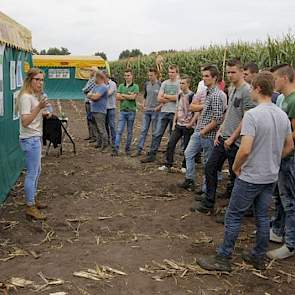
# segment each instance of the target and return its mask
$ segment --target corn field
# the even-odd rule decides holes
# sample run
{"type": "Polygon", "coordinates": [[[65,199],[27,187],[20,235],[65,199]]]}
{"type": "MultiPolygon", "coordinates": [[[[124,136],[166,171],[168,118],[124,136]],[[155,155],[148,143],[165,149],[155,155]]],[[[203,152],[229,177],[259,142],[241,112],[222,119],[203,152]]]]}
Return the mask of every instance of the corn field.
{"type": "Polygon", "coordinates": [[[197,50],[174,52],[161,55],[162,60],[160,66],[155,55],[151,55],[115,61],[110,63],[111,71],[117,81],[122,82],[123,75],[126,68],[132,68],[135,78],[135,82],[142,87],[147,78],[148,69],[152,67],[159,67],[162,75],[162,79],[166,79],[169,64],[176,64],[179,68],[181,74],[190,75],[193,79],[192,89],[195,90],[201,77],[200,67],[205,64],[213,64],[217,65],[221,72],[224,70],[224,60],[228,60],[232,58],[240,58],[243,63],[252,62],[257,63],[260,69],[265,69],[281,63],[287,63],[295,65],[295,36],[288,34],[280,40],[273,39],[269,37],[266,42],[259,42],[253,43],[239,42],[224,46],[214,45],[201,48],[197,50]]]}

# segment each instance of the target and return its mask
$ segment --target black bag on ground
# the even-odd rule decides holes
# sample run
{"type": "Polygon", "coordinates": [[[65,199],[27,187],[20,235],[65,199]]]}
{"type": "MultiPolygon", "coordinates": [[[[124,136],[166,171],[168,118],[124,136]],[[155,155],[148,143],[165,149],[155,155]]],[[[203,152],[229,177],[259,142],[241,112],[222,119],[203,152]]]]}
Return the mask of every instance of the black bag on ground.
{"type": "Polygon", "coordinates": [[[59,144],[61,144],[62,135],[62,131],[61,122],[56,116],[53,115],[49,118],[44,117],[43,120],[43,145],[46,145],[48,141],[52,143],[55,149],[59,144]]]}

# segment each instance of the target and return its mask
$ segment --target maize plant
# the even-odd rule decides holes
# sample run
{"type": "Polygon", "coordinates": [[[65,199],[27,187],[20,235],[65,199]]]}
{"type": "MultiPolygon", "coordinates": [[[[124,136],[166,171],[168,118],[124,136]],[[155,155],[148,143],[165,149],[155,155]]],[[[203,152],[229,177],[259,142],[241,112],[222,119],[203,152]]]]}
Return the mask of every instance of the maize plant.
{"type": "MultiPolygon", "coordinates": [[[[166,79],[169,64],[176,64],[179,68],[181,74],[185,74],[192,77],[192,89],[196,91],[197,85],[201,78],[201,66],[205,64],[213,64],[217,66],[221,72],[224,72],[224,59],[228,60],[232,58],[240,58],[243,63],[252,62],[256,62],[261,69],[266,69],[281,63],[287,63],[295,65],[295,36],[288,34],[280,40],[269,38],[264,42],[257,42],[253,43],[243,42],[232,43],[223,46],[219,45],[212,45],[195,50],[174,52],[168,53],[162,55],[162,71],[161,75],[162,79],[166,79]]],[[[115,61],[110,63],[111,71],[117,81],[122,82],[123,75],[125,68],[132,68],[136,82],[142,87],[147,78],[147,74],[149,67],[158,68],[156,54],[115,61]]]]}

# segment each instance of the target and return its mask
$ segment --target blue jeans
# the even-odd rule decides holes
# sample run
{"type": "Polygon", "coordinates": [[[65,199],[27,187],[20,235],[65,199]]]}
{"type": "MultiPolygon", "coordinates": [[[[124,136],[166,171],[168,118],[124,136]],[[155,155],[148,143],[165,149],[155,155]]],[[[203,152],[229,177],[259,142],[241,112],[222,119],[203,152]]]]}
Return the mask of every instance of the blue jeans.
{"type": "Polygon", "coordinates": [[[115,121],[116,109],[114,108],[112,109],[107,109],[106,120],[106,128],[108,136],[108,143],[110,144],[115,145],[116,132],[115,127],[115,121]]]}
{"type": "Polygon", "coordinates": [[[291,248],[295,248],[295,156],[282,160],[279,175],[278,185],[279,191],[279,197],[276,201],[276,216],[273,221],[272,226],[274,233],[282,237],[285,233],[285,243],[287,247],[291,248]]]}
{"type": "Polygon", "coordinates": [[[195,131],[191,137],[188,145],[184,153],[186,161],[186,179],[195,180],[195,156],[203,150],[204,161],[204,165],[206,164],[211,154],[213,147],[213,140],[210,138],[205,138],[201,137],[199,132],[195,131]]]}
{"type": "Polygon", "coordinates": [[[256,244],[251,253],[253,256],[260,257],[264,257],[268,248],[269,238],[269,220],[268,211],[272,198],[274,183],[266,184],[255,184],[249,183],[237,178],[234,185],[231,196],[229,205],[227,209],[225,217],[224,238],[223,244],[218,248],[218,254],[228,257],[232,254],[236,240],[239,234],[242,218],[247,210],[253,205],[255,214],[256,226],[257,230],[256,235],[256,244]]]}
{"type": "Polygon", "coordinates": [[[24,184],[24,188],[26,200],[27,205],[32,206],[35,204],[35,198],[37,190],[38,182],[39,177],[41,172],[41,138],[37,136],[24,139],[20,139],[20,146],[24,153],[25,157],[26,175],[24,184]]]}
{"type": "Polygon", "coordinates": [[[149,153],[154,155],[156,154],[161,143],[162,138],[168,126],[169,126],[169,131],[171,135],[174,116],[174,113],[166,112],[160,112],[158,116],[157,124],[156,129],[152,136],[152,141],[149,153]]]}
{"type": "Polygon", "coordinates": [[[152,133],[153,135],[156,130],[158,117],[159,113],[158,112],[150,111],[145,111],[143,114],[141,129],[141,132],[138,145],[136,149],[140,151],[143,150],[147,134],[151,124],[152,124],[152,133]]]}
{"type": "Polygon", "coordinates": [[[130,112],[132,111],[127,112],[125,111],[121,111],[119,115],[119,119],[118,124],[116,137],[115,142],[115,149],[118,151],[120,147],[120,143],[123,132],[125,128],[126,123],[127,125],[127,138],[125,148],[126,153],[128,151],[129,151],[131,146],[133,133],[133,127],[135,119],[136,113],[137,112],[130,112]]]}
{"type": "Polygon", "coordinates": [[[271,224],[273,231],[277,236],[284,237],[285,235],[285,213],[281,198],[279,195],[275,195],[274,198],[275,203],[275,207],[274,216],[272,217],[271,224]]]}

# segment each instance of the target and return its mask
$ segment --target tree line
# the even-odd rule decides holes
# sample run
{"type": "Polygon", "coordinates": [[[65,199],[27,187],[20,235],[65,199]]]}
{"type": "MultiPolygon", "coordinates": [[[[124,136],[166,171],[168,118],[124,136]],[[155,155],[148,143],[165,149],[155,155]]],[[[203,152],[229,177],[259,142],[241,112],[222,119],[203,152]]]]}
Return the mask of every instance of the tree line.
{"type": "MultiPolygon", "coordinates": [[[[39,51],[37,49],[33,48],[33,54],[40,55],[70,55],[71,53],[68,48],[63,47],[57,48],[59,47],[51,47],[47,49],[43,49],[39,51]]],[[[126,49],[122,51],[119,55],[119,60],[125,59],[133,57],[146,56],[141,50],[136,48],[137,49],[126,49]]],[[[157,52],[152,52],[148,55],[153,55],[159,53],[159,54],[172,53],[177,51],[173,49],[169,49],[171,50],[164,50],[157,52]]],[[[106,53],[102,51],[94,52],[94,56],[99,56],[106,60],[108,60],[106,53]]]]}

